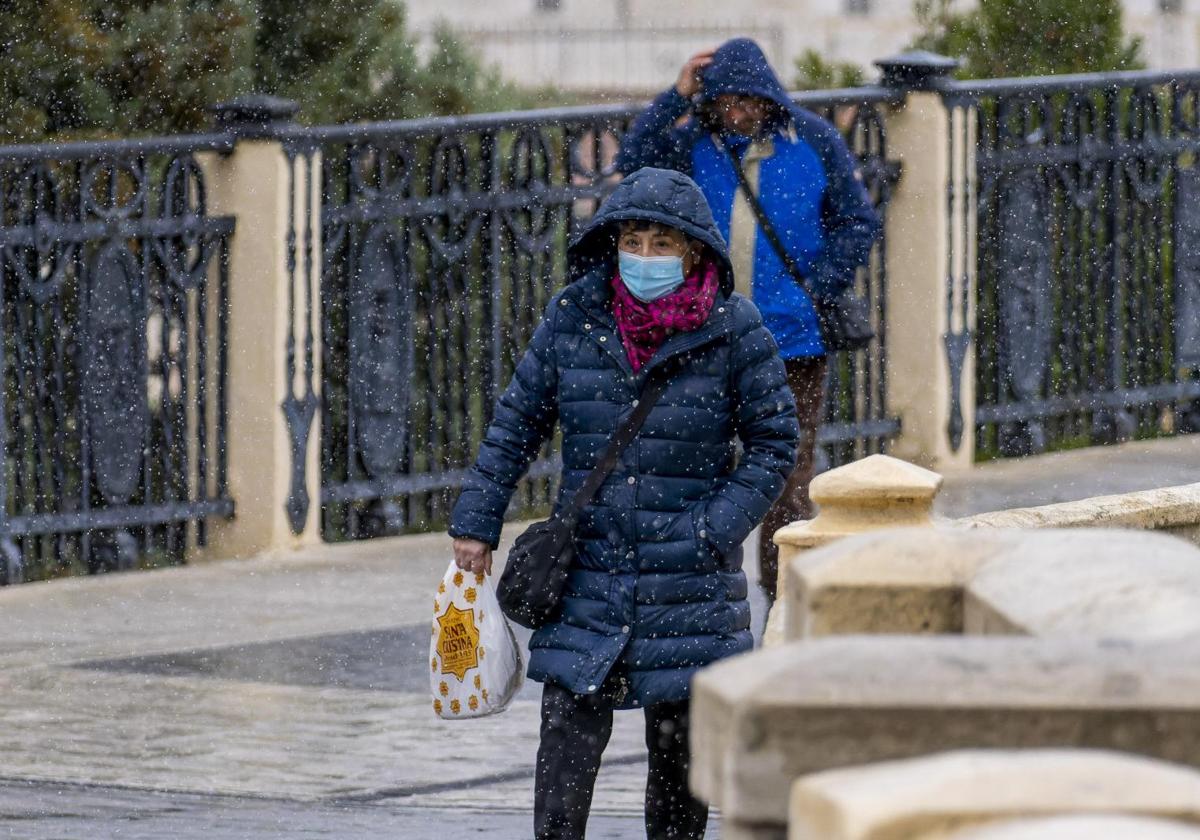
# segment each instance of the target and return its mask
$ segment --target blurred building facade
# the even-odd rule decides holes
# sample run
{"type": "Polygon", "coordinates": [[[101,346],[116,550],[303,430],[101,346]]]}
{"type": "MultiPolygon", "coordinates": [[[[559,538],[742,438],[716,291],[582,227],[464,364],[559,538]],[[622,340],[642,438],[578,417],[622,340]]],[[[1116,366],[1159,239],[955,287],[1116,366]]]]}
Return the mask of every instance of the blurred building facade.
{"type": "MultiPolygon", "coordinates": [[[[596,93],[645,95],[666,87],[687,55],[740,34],[755,38],[789,81],[793,59],[806,49],[815,49],[827,60],[855,62],[871,70],[871,61],[904,48],[917,33],[912,0],[709,0],[407,0],[408,15],[415,31],[431,35],[439,20],[448,22],[488,63],[496,65],[510,80],[529,86],[551,85],[567,90],[596,93]]],[[[1200,62],[1200,0],[1124,0],[1126,30],[1143,38],[1145,59],[1151,68],[1190,67],[1200,62]]]]}

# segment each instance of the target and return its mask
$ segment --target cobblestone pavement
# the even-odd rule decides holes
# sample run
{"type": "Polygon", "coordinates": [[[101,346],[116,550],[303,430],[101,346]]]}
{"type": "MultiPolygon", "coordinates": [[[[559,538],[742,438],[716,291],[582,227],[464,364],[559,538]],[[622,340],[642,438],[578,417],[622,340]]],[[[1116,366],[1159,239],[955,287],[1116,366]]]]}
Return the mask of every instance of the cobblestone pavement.
{"type": "MultiPolygon", "coordinates": [[[[448,561],[446,537],[430,535],[305,550],[296,554],[132,574],[24,585],[0,590],[0,837],[46,838],[429,837],[528,838],[538,712],[538,686],[529,684],[505,714],[473,721],[441,722],[430,712],[426,684],[430,593],[448,561]]],[[[949,515],[1195,481],[1200,441],[1183,439],[989,466],[949,480],[939,509],[949,515]]],[[[591,837],[643,837],[640,814],[645,772],[640,713],[620,713],[597,788],[591,837]]],[[[756,630],[765,618],[761,599],[753,604],[756,630]]]]}

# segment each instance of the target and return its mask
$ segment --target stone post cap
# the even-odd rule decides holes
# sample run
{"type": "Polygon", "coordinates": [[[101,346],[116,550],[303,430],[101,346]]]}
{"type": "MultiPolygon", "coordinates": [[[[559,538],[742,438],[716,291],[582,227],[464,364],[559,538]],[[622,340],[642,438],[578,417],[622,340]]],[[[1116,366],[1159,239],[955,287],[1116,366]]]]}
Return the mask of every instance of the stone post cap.
{"type": "Polygon", "coordinates": [[[893,457],[875,454],[816,476],[810,486],[810,497],[821,506],[845,504],[863,505],[868,504],[889,505],[906,502],[918,505],[931,503],[943,484],[943,477],[939,474],[893,457]]]}
{"type": "Polygon", "coordinates": [[[911,50],[896,55],[878,60],[873,63],[882,70],[881,83],[884,87],[903,88],[918,90],[930,90],[935,89],[939,81],[947,77],[960,66],[961,62],[957,59],[944,56],[926,50],[911,50]]]}
{"type": "Polygon", "coordinates": [[[291,124],[299,110],[299,104],[293,100],[267,94],[248,94],[210,106],[208,110],[214,115],[215,126],[218,130],[231,132],[243,137],[268,137],[274,129],[291,124]]]}
{"type": "Polygon", "coordinates": [[[827,472],[814,479],[810,486],[810,496],[819,506],[818,516],[811,520],[794,523],[778,530],[773,538],[776,544],[810,548],[836,538],[879,529],[932,525],[932,503],[944,480],[940,474],[886,455],[873,455],[827,472]]]}

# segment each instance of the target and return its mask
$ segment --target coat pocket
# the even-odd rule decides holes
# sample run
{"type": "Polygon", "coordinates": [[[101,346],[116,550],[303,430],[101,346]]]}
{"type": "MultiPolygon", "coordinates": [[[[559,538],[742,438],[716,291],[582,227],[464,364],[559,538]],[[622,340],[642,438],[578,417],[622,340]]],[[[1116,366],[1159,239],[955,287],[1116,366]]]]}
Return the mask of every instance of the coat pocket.
{"type": "Polygon", "coordinates": [[[707,505],[702,501],[693,504],[690,508],[690,515],[693,539],[697,549],[697,558],[702,570],[716,570],[724,564],[724,557],[708,538],[706,521],[704,512],[707,505]]]}

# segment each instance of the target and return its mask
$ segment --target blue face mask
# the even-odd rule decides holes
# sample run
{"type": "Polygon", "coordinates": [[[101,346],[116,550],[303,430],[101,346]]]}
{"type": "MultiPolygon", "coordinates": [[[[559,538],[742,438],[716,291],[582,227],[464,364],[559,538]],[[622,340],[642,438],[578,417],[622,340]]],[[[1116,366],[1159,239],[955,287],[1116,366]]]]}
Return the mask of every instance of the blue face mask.
{"type": "Polygon", "coordinates": [[[672,292],[681,286],[684,281],[682,258],[673,256],[643,257],[623,251],[619,251],[619,271],[622,281],[633,296],[644,302],[656,300],[672,292]]]}

